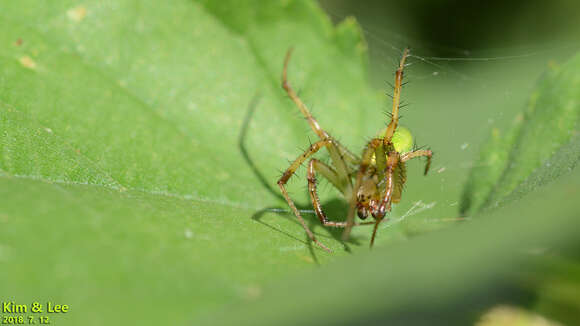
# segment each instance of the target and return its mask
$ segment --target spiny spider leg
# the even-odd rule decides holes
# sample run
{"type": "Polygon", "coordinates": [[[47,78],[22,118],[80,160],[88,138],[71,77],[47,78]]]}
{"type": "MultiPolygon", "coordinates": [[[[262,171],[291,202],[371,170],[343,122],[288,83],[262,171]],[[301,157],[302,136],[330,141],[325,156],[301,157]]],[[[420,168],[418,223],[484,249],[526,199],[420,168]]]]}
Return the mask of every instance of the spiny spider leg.
{"type": "MultiPolygon", "coordinates": [[[[326,139],[331,137],[319,124],[315,118],[312,115],[306,106],[292,88],[287,80],[287,69],[292,52],[292,47],[287,52],[285,57],[282,78],[282,86],[292,100],[296,105],[307,120],[312,129],[319,137],[322,140],[326,139]]],[[[335,139],[332,144],[337,147],[340,154],[345,160],[352,164],[358,164],[360,160],[358,157],[337,141],[335,139]]]]}
{"type": "Polygon", "coordinates": [[[328,146],[333,141],[330,139],[324,139],[326,140],[321,140],[313,144],[301,155],[297,158],[283,174],[277,183],[280,188],[283,195],[296,216],[308,235],[310,239],[323,249],[328,252],[332,252],[329,248],[324,245],[317,240],[312,232],[308,227],[305,222],[300,213],[293,202],[284,186],[290,178],[302,164],[307,158],[314,154],[324,146],[328,146]]]}
{"type": "MultiPolygon", "coordinates": [[[[358,189],[361,187],[362,179],[368,168],[372,162],[372,156],[376,151],[379,146],[383,145],[383,139],[373,138],[367,145],[362,155],[357,176],[355,183],[354,190],[358,189]]],[[[344,241],[348,240],[352,227],[355,225],[354,220],[354,215],[356,207],[357,199],[356,197],[357,195],[356,191],[353,191],[351,197],[349,201],[349,209],[346,222],[347,224],[343,233],[342,238],[344,241]]]]}
{"type": "Polygon", "coordinates": [[[424,175],[427,175],[428,172],[431,164],[432,155],[432,151],[430,150],[419,150],[415,151],[406,153],[401,156],[401,161],[404,162],[417,157],[423,157],[423,156],[427,157],[427,162],[425,168],[424,175]]]}
{"type": "MultiPolygon", "coordinates": [[[[328,139],[317,142],[313,144],[301,155],[297,158],[283,174],[277,183],[284,197],[308,235],[310,239],[327,252],[331,252],[333,251],[317,240],[313,233],[306,224],[299,211],[290,197],[284,185],[286,184],[296,171],[304,162],[304,161],[317,152],[324,146],[330,146],[334,140],[328,139]]],[[[329,181],[338,183],[338,175],[335,174],[336,178],[329,176],[329,181]]],[[[345,227],[339,225],[339,222],[330,222],[333,223],[338,223],[334,226],[341,227],[345,227]]],[[[322,211],[318,200],[318,204],[317,215],[319,208],[322,211]]],[[[360,223],[363,224],[371,224],[372,222],[368,223],[360,223]]],[[[328,224],[323,221],[323,224],[327,225],[328,224]]],[[[310,173],[308,176],[310,182],[310,173]]],[[[332,170],[328,170],[333,172],[332,170]]]]}
{"type": "Polygon", "coordinates": [[[391,116],[391,120],[387,128],[384,139],[385,143],[391,142],[393,136],[398,125],[399,115],[399,109],[401,92],[402,88],[403,72],[405,64],[406,59],[409,54],[409,50],[410,49],[406,48],[403,53],[399,66],[396,72],[395,81],[395,87],[393,93],[393,104],[391,116]]]}
{"type": "MultiPolygon", "coordinates": [[[[371,163],[372,154],[374,153],[376,157],[384,155],[382,149],[378,151],[380,143],[390,149],[392,145],[391,141],[397,127],[399,118],[399,109],[401,92],[402,88],[403,72],[406,60],[409,55],[409,50],[407,47],[403,52],[395,78],[395,84],[393,96],[393,103],[391,115],[391,120],[388,126],[383,139],[373,139],[367,146],[362,156],[352,197],[347,218],[347,224],[342,236],[343,241],[348,239],[352,228],[354,225],[354,215],[356,203],[356,192],[361,185],[362,179],[368,167],[371,163]]],[[[375,232],[378,225],[378,222],[375,226],[375,232]]],[[[376,163],[382,164],[382,161],[376,163]]]]}
{"type": "Polygon", "coordinates": [[[315,173],[318,172],[336,186],[339,190],[343,191],[345,190],[340,188],[340,183],[338,183],[338,177],[333,169],[329,166],[316,159],[311,159],[309,163],[308,168],[307,176],[309,193],[313,204],[314,209],[318,217],[323,225],[327,226],[340,227],[344,227],[347,223],[339,222],[329,221],[326,215],[323,211],[317,192],[316,178],[315,173]]]}
{"type": "Polygon", "coordinates": [[[394,172],[400,159],[399,153],[395,152],[389,152],[387,159],[387,164],[385,180],[385,196],[380,205],[380,211],[384,211],[389,210],[390,212],[391,206],[391,201],[394,188],[393,177],[394,172]]]}
{"type": "MultiPolygon", "coordinates": [[[[393,178],[393,174],[395,166],[388,163],[385,179],[386,189],[386,195],[384,199],[381,204],[381,209],[384,210],[387,202],[389,206],[388,208],[390,211],[390,204],[394,187],[393,178]]],[[[384,217],[376,218],[371,239],[370,246],[372,248],[376,236],[376,232],[380,223],[384,217]]],[[[388,161],[391,161],[391,155],[389,155],[388,161]]],[[[396,165],[396,160],[395,163],[396,165]]]]}
{"type": "MultiPolygon", "coordinates": [[[[338,184],[338,177],[333,168],[316,159],[311,159],[308,166],[307,181],[308,179],[308,187],[312,203],[315,211],[319,219],[323,225],[341,228],[343,228],[348,224],[345,222],[338,222],[329,220],[323,210],[317,192],[316,173],[320,173],[324,177],[336,186],[339,190],[343,191],[338,184]]],[[[356,226],[363,225],[374,224],[374,222],[365,222],[361,223],[355,223],[356,226]]]]}
{"type": "MultiPolygon", "coordinates": [[[[282,78],[282,86],[292,100],[304,116],[313,130],[321,140],[331,139],[332,138],[320,125],[310,112],[307,107],[291,87],[287,80],[287,70],[292,51],[291,47],[287,52],[285,57],[282,78]]],[[[349,161],[352,164],[357,164],[357,158],[344,147],[334,140],[326,147],[338,174],[342,182],[344,182],[348,190],[352,190],[352,185],[350,177],[350,170],[347,166],[345,159],[349,161]]]]}
{"type": "MultiPolygon", "coordinates": [[[[335,138],[333,142],[335,144],[338,149],[340,155],[345,161],[354,166],[358,166],[360,162],[360,158],[359,158],[354,154],[338,141],[335,138]]],[[[351,171],[349,172],[356,172],[356,169],[350,169],[351,171]]]]}
{"type": "Polygon", "coordinates": [[[344,192],[344,187],[341,183],[339,177],[334,169],[330,166],[316,159],[311,159],[308,165],[308,173],[307,178],[308,180],[312,179],[314,181],[316,180],[315,173],[319,173],[325,178],[333,184],[339,191],[344,192]]]}
{"type": "Polygon", "coordinates": [[[292,47],[287,52],[285,57],[282,78],[282,86],[292,100],[296,105],[307,120],[309,124],[313,130],[319,137],[322,141],[323,140],[331,137],[326,131],[325,132],[319,124],[314,118],[306,106],[294,91],[287,81],[287,69],[288,65],[292,52],[292,47]]]}

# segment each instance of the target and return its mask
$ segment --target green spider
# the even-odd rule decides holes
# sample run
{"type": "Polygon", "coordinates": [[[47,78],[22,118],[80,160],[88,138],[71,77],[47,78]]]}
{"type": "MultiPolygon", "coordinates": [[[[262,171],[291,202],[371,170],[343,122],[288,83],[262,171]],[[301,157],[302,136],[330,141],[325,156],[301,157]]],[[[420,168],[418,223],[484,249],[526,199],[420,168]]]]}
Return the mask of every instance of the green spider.
{"type": "Polygon", "coordinates": [[[331,166],[314,158],[310,159],[307,168],[308,189],[315,212],[324,226],[344,228],[343,240],[347,240],[353,225],[374,224],[370,245],[373,246],[378,226],[384,218],[387,211],[391,211],[391,204],[400,202],[403,188],[406,181],[406,171],[405,162],[415,157],[427,157],[424,175],[428,172],[431,162],[432,150],[411,150],[412,136],[408,130],[402,127],[397,130],[399,118],[399,108],[405,62],[409,54],[409,50],[405,49],[396,72],[391,120],[387,127],[379,132],[376,137],[369,141],[360,158],[356,156],[325,131],[314,118],[308,109],[291,87],[287,80],[287,68],[293,50],[289,49],[285,58],[282,76],[282,86],[304,116],[320,140],[311,145],[304,153],[294,160],[277,182],[283,195],[311,240],[328,252],[333,252],[318,240],[306,224],[284,186],[303,163],[322,148],[326,148],[330,156],[331,166]],[[316,173],[320,174],[342,193],[349,204],[346,223],[329,220],[323,210],[317,192],[316,173]],[[355,209],[360,219],[366,219],[370,213],[374,218],[374,222],[354,223],[355,209]]]}

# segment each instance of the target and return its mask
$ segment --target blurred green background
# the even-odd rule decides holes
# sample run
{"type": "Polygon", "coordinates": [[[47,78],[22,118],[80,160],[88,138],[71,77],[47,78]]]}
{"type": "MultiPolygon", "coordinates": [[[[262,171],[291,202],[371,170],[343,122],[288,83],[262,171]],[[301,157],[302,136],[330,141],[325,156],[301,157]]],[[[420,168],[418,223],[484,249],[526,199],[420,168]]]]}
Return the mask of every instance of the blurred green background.
{"type": "MultiPolygon", "coordinates": [[[[371,0],[363,2],[344,0],[321,0],[320,4],[327,12],[333,21],[337,22],[348,16],[354,16],[360,22],[369,46],[371,65],[371,76],[375,87],[384,87],[385,76],[392,72],[398,50],[408,46],[420,55],[429,60],[428,68],[436,70],[439,65],[452,70],[459,69],[463,72],[473,70],[471,77],[478,78],[488,70],[494,71],[502,68],[503,64],[514,65],[526,65],[525,73],[533,73],[535,64],[541,70],[546,60],[565,58],[576,52],[580,41],[580,4],[576,1],[563,0],[551,1],[532,0],[500,1],[469,1],[447,0],[431,1],[425,0],[403,1],[385,1],[371,0]]],[[[511,76],[504,76],[494,82],[500,83],[512,78],[511,76]]],[[[507,69],[506,74],[513,72],[507,69]]]]}
{"type": "MultiPolygon", "coordinates": [[[[345,1],[205,1],[147,2],[131,0],[0,2],[0,273],[0,301],[69,303],[72,312],[54,317],[53,325],[152,324],[297,325],[336,324],[471,325],[496,306],[509,307],[498,315],[534,320],[535,313],[571,326],[578,321],[579,297],[578,244],[578,146],[578,59],[567,64],[578,50],[578,3],[571,1],[462,2],[458,1],[357,2],[345,1]],[[401,203],[393,208],[390,222],[380,228],[376,248],[368,251],[369,228],[358,228],[348,242],[342,242],[338,231],[323,228],[309,209],[304,170],[290,184],[290,189],[312,230],[336,252],[330,256],[311,244],[274,185],[281,172],[314,137],[278,85],[284,55],[289,46],[295,47],[288,77],[323,126],[356,153],[387,122],[383,111],[389,109],[388,86],[404,46],[412,47],[403,99],[411,105],[404,109],[402,123],[412,131],[419,146],[428,146],[436,152],[430,176],[422,176],[422,161],[409,164],[409,180],[401,203]],[[501,184],[496,172],[504,169],[507,176],[525,175],[524,186],[506,189],[519,195],[497,197],[498,209],[459,211],[464,201],[501,184]],[[520,129],[538,137],[515,141],[509,136],[520,129]],[[552,126],[564,117],[573,124],[558,129],[552,126]],[[525,162],[520,160],[538,152],[547,154],[525,162]],[[484,159],[499,156],[492,164],[484,159]],[[554,142],[550,135],[563,136],[554,142]]],[[[332,218],[344,219],[345,203],[327,183],[321,182],[321,197],[332,218]]]]}
{"type": "Polygon", "coordinates": [[[545,44],[564,42],[574,43],[578,41],[578,31],[579,5],[576,1],[558,0],[549,2],[538,0],[525,1],[521,0],[507,2],[495,0],[483,2],[475,1],[441,0],[437,1],[419,0],[401,2],[369,0],[363,3],[347,0],[322,1],[318,2],[336,19],[349,15],[355,16],[365,28],[382,30],[385,34],[393,36],[387,41],[396,42],[397,35],[421,47],[431,47],[432,54],[440,56],[448,56],[452,54],[456,57],[461,54],[468,55],[472,51],[487,51],[498,47],[515,48],[527,46],[541,46],[545,44]]]}

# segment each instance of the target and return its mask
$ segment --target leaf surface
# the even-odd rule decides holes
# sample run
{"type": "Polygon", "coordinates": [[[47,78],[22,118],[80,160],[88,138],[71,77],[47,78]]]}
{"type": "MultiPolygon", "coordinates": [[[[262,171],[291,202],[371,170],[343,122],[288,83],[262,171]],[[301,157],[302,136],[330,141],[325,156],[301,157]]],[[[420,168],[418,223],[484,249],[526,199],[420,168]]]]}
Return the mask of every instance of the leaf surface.
{"type": "Polygon", "coordinates": [[[580,158],[580,55],[577,55],[566,63],[560,66],[553,63],[550,68],[541,79],[529,99],[524,112],[516,116],[508,132],[503,132],[496,128],[492,128],[490,138],[483,147],[463,193],[461,214],[475,213],[482,209],[497,206],[502,202],[518,197],[560,176],[570,172],[577,164],[580,158]]]}
{"type": "MultiPolygon", "coordinates": [[[[368,85],[366,44],[355,21],[350,18],[336,26],[310,1],[265,2],[201,1],[148,2],[138,1],[36,1],[0,2],[0,241],[1,290],[16,302],[49,301],[71,305],[71,313],[54,317],[53,324],[182,324],[208,315],[219,316],[224,308],[270,297],[270,288],[302,273],[319,273],[318,265],[327,265],[325,271],[336,275],[354,275],[353,268],[386,268],[371,256],[343,257],[358,252],[367,252],[370,228],[358,228],[349,242],[340,242],[340,232],[322,228],[313,213],[304,216],[318,237],[337,252],[332,256],[312,246],[274,187],[279,172],[306,147],[313,135],[279,86],[283,57],[289,46],[296,48],[289,69],[289,80],[311,107],[322,125],[356,153],[387,121],[380,111],[388,107],[388,99],[368,85]]],[[[466,176],[461,164],[470,159],[470,152],[458,150],[462,144],[477,141],[471,122],[483,119],[495,102],[474,101],[465,84],[444,80],[438,83],[418,81],[403,92],[418,104],[406,113],[405,123],[419,140],[428,140],[436,154],[431,177],[421,177],[422,162],[409,163],[409,180],[400,205],[393,209],[392,222],[381,227],[378,244],[405,243],[415,235],[440,228],[455,220],[461,180],[466,176]],[[461,113],[466,104],[481,108],[470,113],[461,113]],[[447,117],[455,116],[465,122],[457,124],[447,117]],[[451,95],[457,103],[448,107],[451,95]]],[[[343,219],[344,202],[322,182],[323,202],[333,218],[343,219]]],[[[301,209],[311,209],[304,190],[305,180],[303,170],[289,187],[301,209]]],[[[269,308],[269,314],[283,316],[292,305],[269,308]]],[[[298,288],[286,300],[297,304],[305,295],[298,288]]],[[[416,257],[416,261],[428,261],[442,246],[430,251],[416,257]]],[[[312,291],[326,295],[330,283],[321,282],[312,291]]],[[[394,264],[407,259],[403,251],[388,259],[394,264]]],[[[419,76],[424,72],[412,69],[409,76],[419,76]]]]}

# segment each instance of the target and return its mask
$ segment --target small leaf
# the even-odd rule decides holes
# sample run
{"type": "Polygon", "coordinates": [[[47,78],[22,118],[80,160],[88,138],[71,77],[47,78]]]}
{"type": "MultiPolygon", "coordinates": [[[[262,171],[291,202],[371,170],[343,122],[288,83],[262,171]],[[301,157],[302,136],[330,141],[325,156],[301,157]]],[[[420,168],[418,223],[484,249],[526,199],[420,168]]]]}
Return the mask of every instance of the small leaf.
{"type": "Polygon", "coordinates": [[[505,201],[506,197],[516,192],[520,196],[553,179],[572,170],[580,159],[580,146],[578,146],[580,137],[580,53],[562,66],[552,64],[533,92],[523,113],[517,116],[509,131],[503,133],[496,128],[492,129],[490,139],[484,144],[464,189],[460,210],[463,215],[473,214],[485,208],[496,206],[505,201]]]}

